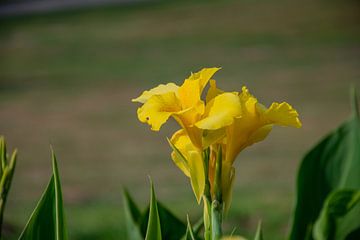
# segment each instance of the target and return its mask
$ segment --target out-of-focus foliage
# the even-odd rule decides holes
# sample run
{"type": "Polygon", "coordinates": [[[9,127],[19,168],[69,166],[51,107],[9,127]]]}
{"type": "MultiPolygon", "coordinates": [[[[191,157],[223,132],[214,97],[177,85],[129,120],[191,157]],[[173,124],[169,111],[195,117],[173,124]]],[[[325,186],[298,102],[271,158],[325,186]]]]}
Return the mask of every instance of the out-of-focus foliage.
{"type": "Polygon", "coordinates": [[[313,237],[317,240],[329,240],[344,239],[348,239],[347,237],[354,229],[359,228],[359,222],[360,216],[359,212],[360,206],[360,190],[339,190],[330,194],[326,201],[318,219],[315,224],[313,232],[313,237]],[[357,210],[352,211],[353,208],[357,208],[357,210]]]}
{"type": "MultiPolygon", "coordinates": [[[[327,239],[335,239],[340,240],[345,239],[347,235],[360,227],[360,212],[358,206],[351,209],[346,207],[341,217],[341,222],[337,221],[330,228],[324,221],[320,218],[329,217],[319,215],[322,210],[324,215],[328,215],[333,206],[337,206],[344,204],[343,199],[337,196],[344,196],[344,192],[332,195],[333,196],[328,198],[326,205],[326,199],[332,192],[344,189],[349,189],[360,190],[360,120],[358,110],[357,101],[354,93],[353,104],[354,108],[352,117],[324,139],[305,156],[300,167],[297,182],[297,201],[290,240],[321,239],[319,232],[325,232],[329,235],[327,239]],[[316,231],[313,230],[315,223],[320,216],[316,231]],[[349,219],[357,219],[355,222],[349,219]],[[324,226],[327,229],[319,229],[324,226]],[[330,235],[329,231],[332,231],[330,235]]],[[[351,198],[345,201],[346,204],[351,204],[351,198]]]]}

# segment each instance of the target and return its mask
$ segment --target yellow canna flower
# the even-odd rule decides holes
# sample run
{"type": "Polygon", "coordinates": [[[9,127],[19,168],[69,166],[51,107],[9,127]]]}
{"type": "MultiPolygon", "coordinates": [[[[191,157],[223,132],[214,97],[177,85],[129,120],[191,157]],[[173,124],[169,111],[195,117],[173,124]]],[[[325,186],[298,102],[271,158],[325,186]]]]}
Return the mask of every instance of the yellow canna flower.
{"type": "Polygon", "coordinates": [[[251,95],[246,87],[243,87],[241,93],[226,93],[216,88],[216,84],[212,84],[209,91],[213,93],[210,102],[207,104],[203,118],[195,124],[198,128],[210,131],[214,130],[219,131],[223,130],[225,135],[221,142],[216,143],[221,145],[225,154],[223,157],[222,182],[223,193],[226,209],[230,206],[232,184],[234,180],[235,170],[232,165],[237,155],[245,148],[264,139],[270,132],[274,124],[284,126],[301,127],[301,123],[298,117],[298,112],[285,102],[281,103],[274,102],[268,109],[259,103],[255,97],[251,95]]]}
{"type": "Polygon", "coordinates": [[[201,149],[202,147],[202,130],[196,127],[195,123],[200,120],[205,110],[205,103],[201,99],[201,95],[205,87],[211,78],[220,68],[205,68],[198,72],[191,74],[189,78],[187,78],[181,86],[171,83],[164,85],[160,85],[148,91],[144,91],[139,97],[132,100],[134,102],[138,102],[144,104],[137,110],[138,117],[141,122],[148,123],[153,131],[158,131],[165,122],[172,116],[187,133],[195,146],[201,149]]]}
{"type": "Polygon", "coordinates": [[[205,68],[200,71],[189,76],[180,87],[173,83],[158,86],[148,91],[144,91],[139,97],[132,100],[143,104],[137,111],[139,120],[150,125],[152,130],[157,131],[171,116],[178,122],[182,129],[176,132],[169,141],[173,149],[171,156],[174,162],[190,179],[192,188],[198,202],[200,202],[205,190],[206,184],[210,185],[205,195],[210,198],[215,199],[215,188],[219,188],[219,182],[215,180],[215,166],[221,159],[221,183],[222,199],[225,204],[225,211],[230,207],[232,188],[235,177],[235,170],[233,163],[238,154],[245,148],[264,139],[272,129],[273,125],[290,126],[300,128],[301,124],[296,111],[287,102],[279,103],[275,102],[268,108],[259,103],[255,97],[251,95],[246,87],[242,87],[242,92],[225,92],[217,88],[215,80],[210,79],[220,68],[205,68]],[[202,92],[209,81],[210,87],[206,96],[206,104],[201,98],[202,92]],[[222,158],[217,158],[220,149],[222,158]],[[215,181],[218,187],[214,186],[215,181]]]}

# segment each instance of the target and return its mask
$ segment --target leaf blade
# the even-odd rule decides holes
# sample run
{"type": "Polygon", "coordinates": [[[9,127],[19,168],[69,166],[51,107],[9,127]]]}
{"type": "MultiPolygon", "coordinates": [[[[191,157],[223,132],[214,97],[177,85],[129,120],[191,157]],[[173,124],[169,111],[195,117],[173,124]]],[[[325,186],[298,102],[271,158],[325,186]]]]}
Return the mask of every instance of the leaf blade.
{"type": "Polygon", "coordinates": [[[52,156],[53,172],[50,180],[37,205],[31,215],[24,229],[19,238],[19,240],[33,240],[44,239],[67,240],[67,233],[65,223],[65,219],[63,205],[61,186],[60,179],[57,166],[56,158],[54,153],[52,150],[52,156]]]}

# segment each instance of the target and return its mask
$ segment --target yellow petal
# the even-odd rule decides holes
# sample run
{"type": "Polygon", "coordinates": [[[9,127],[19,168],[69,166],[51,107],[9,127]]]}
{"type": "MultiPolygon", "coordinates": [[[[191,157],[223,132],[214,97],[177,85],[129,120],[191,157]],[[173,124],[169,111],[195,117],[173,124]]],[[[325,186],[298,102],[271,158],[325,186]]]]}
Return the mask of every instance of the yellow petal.
{"type": "Polygon", "coordinates": [[[202,197],[204,192],[205,186],[205,178],[204,165],[201,152],[195,151],[190,151],[189,154],[189,158],[188,160],[190,173],[191,181],[191,185],[195,195],[198,203],[200,204],[201,197],[202,197]]]}
{"type": "Polygon", "coordinates": [[[292,106],[285,102],[278,104],[280,103],[273,102],[269,109],[265,111],[264,116],[265,119],[272,123],[285,126],[290,126],[299,128],[301,127],[301,123],[298,117],[299,116],[296,110],[292,108],[292,106]]]}
{"type": "Polygon", "coordinates": [[[192,75],[188,78],[191,80],[199,80],[200,86],[200,90],[202,91],[206,85],[207,83],[217,71],[218,71],[222,68],[203,68],[203,69],[196,73],[190,74],[192,75]]]}
{"type": "Polygon", "coordinates": [[[185,80],[181,87],[180,86],[178,92],[179,94],[179,98],[182,104],[183,109],[186,109],[195,106],[200,100],[201,102],[201,95],[204,88],[213,75],[220,69],[218,68],[205,68],[200,71],[191,75],[188,79],[185,80]]]}
{"type": "Polygon", "coordinates": [[[242,106],[242,116],[249,115],[252,117],[256,116],[257,114],[257,108],[258,102],[256,98],[252,95],[250,93],[246,86],[242,86],[242,91],[239,96],[242,106]]]}
{"type": "Polygon", "coordinates": [[[163,84],[161,84],[154,88],[150,90],[146,91],[143,92],[138,98],[132,99],[132,103],[133,102],[145,103],[148,100],[154,95],[160,95],[166,93],[173,92],[177,93],[179,87],[175,84],[173,83],[169,83],[165,85],[163,84]]]}
{"type": "Polygon", "coordinates": [[[172,154],[172,158],[176,165],[183,171],[186,176],[190,177],[191,185],[195,195],[198,202],[200,202],[202,196],[205,188],[205,178],[204,165],[201,151],[193,145],[189,137],[183,128],[175,133],[172,137],[170,141],[176,148],[172,154]]]}
{"type": "Polygon", "coordinates": [[[151,130],[158,131],[162,125],[166,122],[171,115],[181,110],[180,104],[174,92],[170,92],[164,94],[158,95],[154,95],[147,100],[137,111],[138,117],[141,122],[145,122],[151,125],[151,130]]]}
{"type": "Polygon", "coordinates": [[[211,101],[212,99],[221,94],[225,92],[217,88],[216,83],[216,81],[212,79],[211,81],[210,79],[209,85],[210,83],[210,87],[209,89],[206,97],[206,101],[207,103],[211,101]]]}
{"type": "Polygon", "coordinates": [[[173,134],[172,138],[168,141],[173,149],[173,151],[171,154],[172,159],[174,162],[184,174],[188,177],[190,177],[189,167],[187,158],[184,156],[187,156],[186,152],[189,147],[187,146],[191,143],[185,133],[182,129],[173,134]]]}
{"type": "Polygon", "coordinates": [[[205,118],[196,123],[196,126],[202,129],[215,130],[229,125],[233,123],[235,117],[241,115],[241,104],[237,95],[233,93],[224,93],[219,95],[210,101],[207,105],[205,111],[205,118]]]}
{"type": "Polygon", "coordinates": [[[264,126],[263,126],[257,129],[249,136],[247,146],[249,146],[253,144],[261,141],[265,139],[270,132],[271,132],[273,124],[269,124],[264,126]]]}

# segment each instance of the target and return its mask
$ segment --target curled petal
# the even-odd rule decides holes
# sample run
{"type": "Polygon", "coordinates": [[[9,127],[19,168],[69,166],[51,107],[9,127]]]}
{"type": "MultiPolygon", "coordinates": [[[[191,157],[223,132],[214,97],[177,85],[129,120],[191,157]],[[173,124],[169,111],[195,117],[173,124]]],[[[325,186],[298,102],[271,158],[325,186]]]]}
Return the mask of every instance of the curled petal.
{"type": "Polygon", "coordinates": [[[169,92],[171,93],[167,93],[159,95],[154,95],[147,100],[137,111],[138,117],[141,122],[145,122],[151,125],[151,130],[158,131],[162,125],[166,122],[171,115],[181,110],[181,108],[177,98],[174,92],[169,92]]]}
{"type": "Polygon", "coordinates": [[[166,93],[172,92],[177,93],[179,87],[175,84],[173,83],[169,83],[165,85],[163,84],[161,84],[151,90],[145,91],[138,97],[134,99],[132,99],[132,102],[135,102],[144,103],[150,99],[153,95],[160,95],[166,93]]]}
{"type": "Polygon", "coordinates": [[[279,104],[279,103],[274,102],[265,112],[264,114],[264,118],[268,121],[275,124],[286,126],[290,126],[298,128],[300,128],[302,125],[298,117],[299,116],[296,110],[292,108],[293,107],[289,104],[285,102],[279,104]]]}

